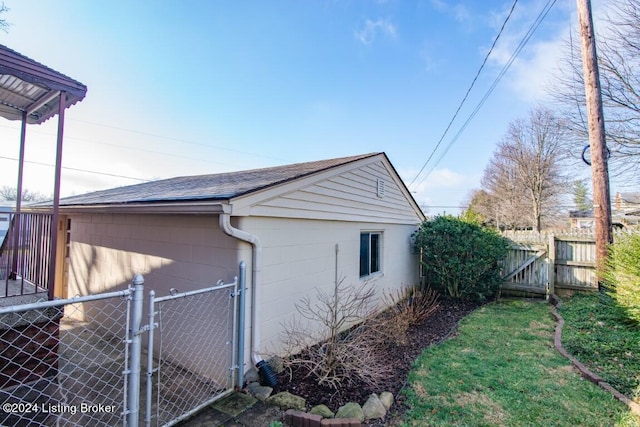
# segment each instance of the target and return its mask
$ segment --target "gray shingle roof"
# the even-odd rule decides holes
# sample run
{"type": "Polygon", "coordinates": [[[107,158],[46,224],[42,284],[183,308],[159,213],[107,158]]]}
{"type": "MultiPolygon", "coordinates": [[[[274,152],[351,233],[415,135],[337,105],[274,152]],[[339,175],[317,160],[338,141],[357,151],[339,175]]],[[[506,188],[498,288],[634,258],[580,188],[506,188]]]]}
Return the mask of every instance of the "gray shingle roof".
{"type": "Polygon", "coordinates": [[[149,182],[105,190],[60,199],[60,206],[100,205],[109,204],[144,203],[186,201],[226,200],[333,168],[339,166],[384,153],[371,153],[360,155],[251,170],[205,175],[179,177],[149,182]]]}
{"type": "Polygon", "coordinates": [[[632,192],[628,193],[619,193],[622,200],[624,202],[631,204],[639,204],[640,206],[640,192],[632,192]]]}

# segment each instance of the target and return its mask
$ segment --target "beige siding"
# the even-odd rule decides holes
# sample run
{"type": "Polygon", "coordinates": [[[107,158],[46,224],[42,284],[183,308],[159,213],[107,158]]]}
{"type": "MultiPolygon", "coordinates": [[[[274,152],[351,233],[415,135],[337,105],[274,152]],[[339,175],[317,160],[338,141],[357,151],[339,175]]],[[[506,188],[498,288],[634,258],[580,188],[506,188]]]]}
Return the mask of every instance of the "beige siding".
{"type": "Polygon", "coordinates": [[[315,297],[317,288],[330,292],[336,277],[343,278],[348,284],[359,285],[363,280],[359,278],[359,248],[361,231],[382,231],[382,272],[369,278],[380,297],[383,291],[417,282],[417,258],[410,253],[409,235],[415,230],[415,226],[358,222],[323,221],[313,220],[248,217],[241,220],[239,227],[259,237],[263,244],[262,277],[260,309],[261,313],[261,351],[281,353],[283,349],[281,341],[282,324],[292,319],[296,312],[295,304],[306,296],[315,297]]]}
{"type": "Polygon", "coordinates": [[[91,214],[87,215],[71,215],[71,240],[69,289],[70,295],[105,292],[126,287],[136,273],[144,274],[148,289],[155,289],[158,295],[166,295],[171,288],[186,291],[214,285],[220,279],[230,282],[237,273],[237,242],[219,230],[217,216],[91,214]]]}
{"type": "Polygon", "coordinates": [[[383,161],[379,160],[356,169],[352,169],[296,190],[271,199],[263,200],[251,206],[249,214],[253,216],[339,220],[408,224],[415,224],[421,221],[408,199],[402,184],[397,182],[383,161]],[[384,197],[379,197],[377,193],[378,178],[384,181],[384,197]]]}
{"type": "MultiPolygon", "coordinates": [[[[220,278],[229,283],[238,273],[238,241],[227,236],[218,228],[218,216],[175,215],[171,216],[108,214],[90,214],[84,215],[71,215],[71,239],[69,289],[70,295],[100,293],[126,288],[135,274],[143,274],[145,281],[145,307],[148,293],[152,288],[158,296],[166,296],[172,287],[181,292],[214,286],[220,278]]],[[[191,349],[181,357],[179,351],[171,362],[189,369],[203,376],[222,382],[221,371],[225,376],[227,371],[218,369],[214,365],[204,368],[192,363],[212,356],[209,349],[201,349],[208,354],[199,356],[191,345],[199,334],[211,332],[195,328],[191,321],[181,322],[184,329],[173,329],[173,335],[163,338],[179,348],[187,346],[191,349]]],[[[97,314],[93,317],[102,328],[110,329],[112,321],[99,306],[109,302],[94,302],[77,311],[91,310],[97,314]]],[[[212,315],[225,312],[226,308],[210,306],[212,315]]],[[[222,353],[230,350],[221,345],[218,360],[224,360],[222,353]]],[[[228,323],[220,314],[219,325],[228,323]]]]}

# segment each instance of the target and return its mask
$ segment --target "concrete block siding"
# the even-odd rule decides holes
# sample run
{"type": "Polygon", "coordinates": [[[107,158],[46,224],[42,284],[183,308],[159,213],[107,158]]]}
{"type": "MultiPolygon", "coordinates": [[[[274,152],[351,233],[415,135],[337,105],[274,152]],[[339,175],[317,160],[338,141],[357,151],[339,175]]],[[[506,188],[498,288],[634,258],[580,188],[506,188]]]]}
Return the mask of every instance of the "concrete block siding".
{"type": "Polygon", "coordinates": [[[71,215],[71,237],[69,291],[70,295],[104,292],[122,288],[138,273],[143,274],[147,282],[160,295],[165,295],[171,288],[186,291],[213,285],[220,279],[230,282],[237,273],[238,258],[237,241],[227,236],[217,226],[217,216],[172,215],[168,216],[154,215],[133,215],[91,214],[87,215],[71,215]]]}

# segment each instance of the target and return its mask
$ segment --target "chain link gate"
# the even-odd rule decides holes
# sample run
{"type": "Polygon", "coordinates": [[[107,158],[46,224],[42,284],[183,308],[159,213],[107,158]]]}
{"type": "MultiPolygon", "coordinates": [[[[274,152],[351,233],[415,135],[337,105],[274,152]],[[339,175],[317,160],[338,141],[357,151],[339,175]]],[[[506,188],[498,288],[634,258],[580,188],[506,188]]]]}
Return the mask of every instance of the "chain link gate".
{"type": "Polygon", "coordinates": [[[29,425],[36,426],[78,425],[109,426],[122,425],[127,415],[127,397],[130,372],[129,365],[131,300],[135,289],[131,288],[126,290],[90,296],[10,306],[0,308],[0,425],[7,426],[29,425]]]}
{"type": "MultiPolygon", "coordinates": [[[[137,275],[127,290],[74,298],[0,307],[0,426],[26,425],[33,426],[122,426],[136,427],[143,421],[148,425],[174,425],[234,390],[238,366],[237,355],[237,296],[244,287],[244,280],[227,283],[220,281],[213,287],[155,298],[154,290],[150,292],[148,307],[144,307],[144,277],[137,275]],[[146,377],[141,379],[144,350],[147,361],[146,377]],[[142,326],[143,310],[147,308],[149,323],[142,326]],[[143,350],[142,337],[147,332],[147,348],[143,350]]],[[[241,279],[244,271],[241,263],[241,279]]]]}
{"type": "Polygon", "coordinates": [[[155,297],[155,292],[151,290],[149,298],[149,323],[146,328],[148,332],[145,422],[147,426],[170,426],[182,421],[213,402],[233,391],[235,384],[236,356],[237,310],[238,281],[236,277],[232,283],[219,282],[216,286],[203,289],[160,297],[155,297]]]}

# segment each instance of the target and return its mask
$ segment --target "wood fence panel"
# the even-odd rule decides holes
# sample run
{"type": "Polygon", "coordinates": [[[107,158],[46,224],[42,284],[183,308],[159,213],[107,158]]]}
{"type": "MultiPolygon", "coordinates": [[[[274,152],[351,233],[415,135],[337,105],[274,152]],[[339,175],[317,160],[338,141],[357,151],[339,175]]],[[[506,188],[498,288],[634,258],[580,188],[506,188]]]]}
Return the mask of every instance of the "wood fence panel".
{"type": "Polygon", "coordinates": [[[556,289],[565,289],[590,290],[597,289],[597,283],[595,269],[595,238],[584,236],[561,236],[554,236],[555,240],[555,285],[556,289]]]}
{"type": "MultiPolygon", "coordinates": [[[[506,231],[501,234],[512,242],[512,248],[503,264],[505,282],[503,289],[511,288],[520,278],[534,287],[540,288],[547,283],[552,294],[559,290],[597,290],[595,237],[592,230],[571,230],[539,233],[531,231],[506,231]],[[522,247],[543,247],[547,249],[546,261],[548,274],[543,273],[542,261],[537,263],[538,272],[530,272],[526,278],[520,276],[512,278],[510,274],[526,264],[528,260],[526,254],[522,253],[522,247]]],[[[621,235],[627,232],[614,231],[613,235],[614,241],[621,235]]],[[[527,265],[522,271],[529,269],[527,265]]]]}

